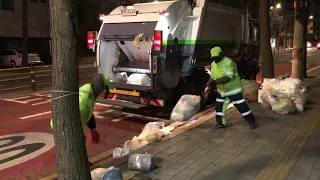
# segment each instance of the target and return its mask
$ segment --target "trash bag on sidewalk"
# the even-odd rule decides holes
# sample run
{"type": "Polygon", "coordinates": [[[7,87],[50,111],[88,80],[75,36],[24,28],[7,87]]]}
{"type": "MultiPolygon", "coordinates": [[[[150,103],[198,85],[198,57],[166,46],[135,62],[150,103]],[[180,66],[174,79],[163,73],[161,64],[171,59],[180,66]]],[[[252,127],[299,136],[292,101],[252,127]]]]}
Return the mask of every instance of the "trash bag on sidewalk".
{"type": "Polygon", "coordinates": [[[91,176],[92,180],[101,180],[105,173],[106,173],[107,169],[103,168],[97,168],[91,171],[91,176]]]}
{"type": "Polygon", "coordinates": [[[147,86],[151,86],[151,80],[149,76],[145,74],[143,74],[133,73],[135,74],[131,74],[128,78],[127,83],[130,84],[138,85],[147,86]]]}
{"type": "Polygon", "coordinates": [[[145,172],[151,171],[156,167],[155,162],[153,159],[153,156],[150,154],[133,154],[135,155],[131,155],[128,160],[128,168],[132,170],[135,170],[145,172]]]}
{"type": "Polygon", "coordinates": [[[111,167],[109,168],[108,168],[102,178],[102,180],[123,180],[122,171],[121,173],[120,169],[112,167],[111,167]]]}
{"type": "Polygon", "coordinates": [[[296,109],[293,103],[290,99],[291,98],[285,97],[287,98],[280,98],[278,102],[272,106],[272,109],[275,113],[280,114],[284,114],[282,115],[288,114],[294,112],[295,112],[296,109]]]}
{"type": "Polygon", "coordinates": [[[148,144],[150,142],[146,139],[139,138],[136,136],[134,136],[132,140],[129,140],[125,142],[124,147],[125,148],[131,150],[129,151],[133,151],[148,144]]]}
{"type": "Polygon", "coordinates": [[[147,123],[143,129],[142,133],[138,136],[139,139],[144,141],[148,141],[149,143],[152,142],[156,142],[160,140],[163,135],[164,137],[164,132],[163,132],[151,122],[149,123],[147,123]]]}
{"type": "Polygon", "coordinates": [[[130,149],[129,149],[125,147],[124,148],[120,147],[116,147],[113,152],[113,158],[117,159],[118,158],[122,157],[129,153],[130,153],[130,149]]]}
{"type": "Polygon", "coordinates": [[[179,100],[175,106],[171,114],[170,119],[170,120],[177,121],[185,121],[189,120],[192,116],[198,112],[200,108],[200,104],[201,98],[200,96],[190,95],[183,95],[179,100]]]}
{"type": "Polygon", "coordinates": [[[252,80],[242,80],[243,94],[243,98],[244,96],[246,100],[251,101],[258,101],[258,91],[260,87],[260,86],[256,81],[252,80]]]}

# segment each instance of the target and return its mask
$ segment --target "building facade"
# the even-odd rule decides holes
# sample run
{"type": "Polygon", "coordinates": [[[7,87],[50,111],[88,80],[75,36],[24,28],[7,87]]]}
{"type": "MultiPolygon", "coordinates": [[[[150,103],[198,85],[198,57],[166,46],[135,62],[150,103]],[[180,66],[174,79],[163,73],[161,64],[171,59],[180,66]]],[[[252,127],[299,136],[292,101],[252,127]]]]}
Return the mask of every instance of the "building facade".
{"type": "MultiPolygon", "coordinates": [[[[34,52],[38,53],[43,61],[47,64],[51,64],[50,51],[50,19],[49,4],[49,0],[28,0],[28,22],[29,44],[29,52],[34,52]]],[[[0,50],[7,49],[22,49],[22,12],[23,8],[22,4],[22,0],[0,0],[0,50]]]]}

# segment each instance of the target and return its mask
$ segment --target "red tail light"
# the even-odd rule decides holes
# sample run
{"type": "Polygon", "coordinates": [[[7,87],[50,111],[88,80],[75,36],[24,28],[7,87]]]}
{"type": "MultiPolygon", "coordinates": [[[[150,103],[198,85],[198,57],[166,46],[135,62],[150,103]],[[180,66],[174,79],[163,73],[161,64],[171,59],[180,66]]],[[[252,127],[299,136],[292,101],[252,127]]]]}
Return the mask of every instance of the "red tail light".
{"type": "Polygon", "coordinates": [[[162,45],[162,31],[155,31],[154,34],[154,45],[155,51],[161,51],[162,45]]]}
{"type": "Polygon", "coordinates": [[[20,54],[16,56],[20,57],[18,58],[22,58],[22,55],[20,54]]]}
{"type": "Polygon", "coordinates": [[[87,39],[87,43],[88,49],[94,49],[94,43],[95,45],[94,38],[93,32],[88,32],[87,39]]]}

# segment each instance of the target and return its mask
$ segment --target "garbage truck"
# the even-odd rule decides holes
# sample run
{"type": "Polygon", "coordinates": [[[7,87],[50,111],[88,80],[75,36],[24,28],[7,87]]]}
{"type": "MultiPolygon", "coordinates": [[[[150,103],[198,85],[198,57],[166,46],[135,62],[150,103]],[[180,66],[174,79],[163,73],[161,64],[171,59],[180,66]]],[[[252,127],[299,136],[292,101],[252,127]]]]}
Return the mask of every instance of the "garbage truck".
{"type": "Polygon", "coordinates": [[[117,106],[136,109],[148,106],[164,107],[174,105],[183,94],[201,95],[201,106],[204,107],[215,98],[214,93],[207,95],[203,93],[210,76],[208,67],[211,63],[209,50],[215,46],[219,46],[224,50],[224,55],[233,59],[238,65],[239,71],[242,77],[256,76],[259,68],[258,51],[259,47],[258,36],[258,25],[256,20],[250,18],[244,11],[214,3],[207,0],[178,0],[170,1],[141,3],[118,7],[102,17],[103,21],[97,36],[96,55],[96,64],[99,72],[110,76],[113,88],[109,90],[109,95],[98,99],[97,102],[117,106]],[[142,77],[146,83],[137,84],[126,81],[121,81],[117,78],[121,75],[142,77]]]}

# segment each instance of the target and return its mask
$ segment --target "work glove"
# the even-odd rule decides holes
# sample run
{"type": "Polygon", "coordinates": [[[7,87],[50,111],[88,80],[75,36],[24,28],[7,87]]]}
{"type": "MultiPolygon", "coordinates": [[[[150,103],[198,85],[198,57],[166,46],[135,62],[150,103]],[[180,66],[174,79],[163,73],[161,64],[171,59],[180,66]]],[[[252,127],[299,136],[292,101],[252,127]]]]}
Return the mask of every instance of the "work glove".
{"type": "Polygon", "coordinates": [[[98,130],[91,130],[92,143],[95,144],[99,144],[100,142],[100,136],[98,132],[96,131],[98,130]]]}
{"type": "Polygon", "coordinates": [[[210,88],[206,87],[204,91],[205,94],[209,94],[211,90],[210,88]]]}

